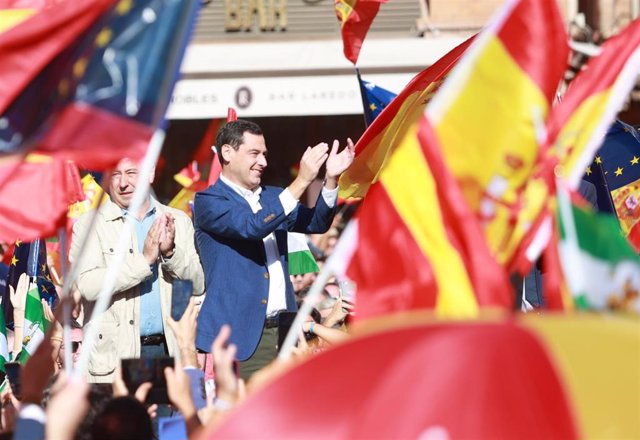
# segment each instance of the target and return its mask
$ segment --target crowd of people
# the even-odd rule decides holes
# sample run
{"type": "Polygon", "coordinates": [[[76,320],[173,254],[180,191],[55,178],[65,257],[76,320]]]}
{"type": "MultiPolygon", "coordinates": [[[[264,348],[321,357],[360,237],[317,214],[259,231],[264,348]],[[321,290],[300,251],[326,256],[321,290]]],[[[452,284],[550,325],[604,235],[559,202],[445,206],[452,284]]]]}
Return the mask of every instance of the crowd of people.
{"type": "MultiPolygon", "coordinates": [[[[2,426],[4,438],[93,439],[154,438],[162,428],[157,419],[180,414],[189,438],[202,429],[213,430],[226,413],[293,361],[348,338],[345,322],[353,307],[336,279],[330,281],[303,327],[291,361],[276,361],[278,349],[314,279],[315,273],[288,275],[287,232],[306,233],[319,265],[331,253],[343,224],[337,205],[338,179],[354,160],[354,146],[350,138],[341,150],[338,141],[308,147],[301,158],[299,174],[286,189],[262,185],[262,175],[267,166],[267,146],[259,125],[241,119],[223,125],[216,138],[222,170],[219,181],[195,196],[193,217],[160,203],[148,191],[139,210],[130,210],[136,186],[144,187],[138,162],[123,157],[107,178],[109,198],[97,211],[86,214],[75,223],[69,260],[79,270],[68,301],[72,303],[72,346],[74,363],[82,350],[88,351],[87,370],[70,376],[64,366],[63,330],[60,304],[53,311],[47,301],[41,301],[49,330],[22,368],[20,390],[3,387],[2,426]],[[174,366],[165,367],[158,383],[134,381],[122,359],[160,359],[172,357],[174,366]],[[190,280],[193,290],[186,310],[180,319],[171,318],[173,281],[190,280]],[[306,207],[299,201],[324,166],[323,188],[313,207],[306,207]],[[113,292],[106,311],[97,317],[92,313],[106,281],[113,281],[113,292]],[[118,242],[124,233],[127,244],[122,263],[114,280],[108,280],[108,268],[117,257],[118,242]],[[83,331],[95,330],[95,343],[82,344],[83,331]],[[167,399],[159,398],[165,381],[167,399]]],[[[29,279],[25,273],[10,294],[15,331],[8,333],[10,350],[18,357],[31,334],[23,330],[29,279]]]]}

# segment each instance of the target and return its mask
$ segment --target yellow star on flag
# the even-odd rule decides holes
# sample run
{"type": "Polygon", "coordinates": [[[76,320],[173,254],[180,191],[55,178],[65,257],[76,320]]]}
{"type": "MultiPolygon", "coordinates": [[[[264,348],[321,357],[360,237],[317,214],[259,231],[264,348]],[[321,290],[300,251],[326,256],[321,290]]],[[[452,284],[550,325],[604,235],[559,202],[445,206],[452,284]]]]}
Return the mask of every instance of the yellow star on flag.
{"type": "Polygon", "coordinates": [[[22,243],[20,239],[17,239],[15,243],[15,246],[18,247],[19,247],[21,243],[22,243]]]}
{"type": "Polygon", "coordinates": [[[103,28],[99,33],[96,38],[96,45],[99,47],[105,47],[111,40],[112,35],[112,31],[108,28],[103,28]]]}
{"type": "Polygon", "coordinates": [[[370,109],[370,110],[374,111],[378,108],[377,107],[374,103],[372,103],[369,105],[370,109]]]}
{"type": "Polygon", "coordinates": [[[633,165],[635,165],[639,163],[640,162],[640,158],[639,158],[634,155],[634,156],[630,162],[633,165]]]}
{"type": "Polygon", "coordinates": [[[116,11],[121,15],[125,15],[132,8],[133,2],[130,0],[121,0],[116,7],[116,11]]]}
{"type": "Polygon", "coordinates": [[[617,176],[621,176],[623,173],[623,169],[622,167],[618,167],[615,172],[616,177],[617,176]]]}
{"type": "Polygon", "coordinates": [[[595,158],[595,162],[598,164],[602,164],[602,161],[600,156],[596,156],[595,158]]]}
{"type": "Polygon", "coordinates": [[[12,256],[10,265],[12,266],[16,266],[19,260],[14,256],[16,255],[12,256]]]}
{"type": "Polygon", "coordinates": [[[592,174],[592,171],[590,166],[589,165],[586,169],[586,173],[588,176],[592,174]]]}

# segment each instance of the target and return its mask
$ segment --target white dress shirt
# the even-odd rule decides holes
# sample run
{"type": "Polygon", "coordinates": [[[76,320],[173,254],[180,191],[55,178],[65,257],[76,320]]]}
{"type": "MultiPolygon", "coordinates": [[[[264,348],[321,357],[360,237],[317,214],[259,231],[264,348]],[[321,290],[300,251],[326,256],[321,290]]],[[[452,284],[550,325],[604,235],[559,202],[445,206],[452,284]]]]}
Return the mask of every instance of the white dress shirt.
{"type": "MultiPolygon", "coordinates": [[[[286,283],[285,274],[279,258],[279,252],[274,231],[262,240],[265,250],[266,260],[269,276],[269,287],[268,300],[266,314],[268,316],[287,308],[286,301],[286,283]]],[[[262,190],[260,186],[254,191],[248,190],[232,182],[221,174],[220,179],[245,199],[249,204],[253,212],[256,213],[262,209],[259,199],[260,194],[262,190]]],[[[288,189],[285,189],[280,193],[279,198],[284,210],[285,215],[289,215],[296,207],[298,202],[288,189]]],[[[338,187],[333,190],[329,190],[323,187],[322,192],[322,196],[325,202],[329,207],[333,207],[336,203],[338,192],[338,187]]]]}

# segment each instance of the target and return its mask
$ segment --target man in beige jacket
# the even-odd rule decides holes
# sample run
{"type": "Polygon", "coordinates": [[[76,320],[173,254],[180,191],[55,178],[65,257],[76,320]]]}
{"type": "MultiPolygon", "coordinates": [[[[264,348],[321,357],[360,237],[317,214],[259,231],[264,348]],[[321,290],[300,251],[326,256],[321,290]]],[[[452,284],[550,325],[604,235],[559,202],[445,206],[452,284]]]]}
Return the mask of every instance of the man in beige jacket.
{"type": "Polygon", "coordinates": [[[85,326],[97,325],[91,318],[93,308],[103,283],[107,268],[114,257],[116,246],[126,219],[132,223],[131,240],[116,280],[114,292],[110,305],[102,318],[96,342],[91,349],[88,367],[88,380],[92,382],[111,382],[115,370],[122,358],[145,357],[156,357],[168,354],[173,356],[178,349],[173,333],[165,330],[165,318],[170,316],[172,279],[187,279],[193,281],[193,295],[201,295],[204,291],[204,275],[194,243],[194,230],[190,219],[185,213],[161,204],[149,195],[136,216],[128,210],[138,179],[138,164],[130,159],[122,159],[108,177],[110,198],[100,208],[82,260],[77,261],[83,239],[90,226],[92,213],[88,213],[79,219],[74,226],[70,257],[71,263],[79,265],[78,288],[82,295],[86,318],[85,326]]]}

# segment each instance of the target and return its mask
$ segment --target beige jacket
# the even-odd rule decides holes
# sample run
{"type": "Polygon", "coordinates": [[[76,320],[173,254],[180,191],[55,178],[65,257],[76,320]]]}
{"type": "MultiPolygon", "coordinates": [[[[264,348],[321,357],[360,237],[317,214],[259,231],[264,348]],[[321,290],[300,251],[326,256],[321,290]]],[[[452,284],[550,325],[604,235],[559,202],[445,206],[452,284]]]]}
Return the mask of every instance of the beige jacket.
{"type": "MultiPolygon", "coordinates": [[[[111,382],[114,371],[122,358],[140,357],[140,315],[139,284],[152,274],[149,264],[138,250],[137,239],[133,231],[128,249],[116,280],[114,293],[109,307],[103,316],[95,346],[91,348],[87,379],[91,382],[111,382]]],[[[122,209],[109,200],[100,209],[92,232],[82,259],[77,261],[82,241],[90,226],[92,213],[85,214],[74,225],[70,258],[71,264],[79,264],[78,288],[83,298],[86,326],[96,325],[91,319],[92,311],[100,291],[107,268],[113,259],[124,221],[122,209]]],[[[152,199],[158,214],[169,212],[174,216],[176,227],[174,256],[159,263],[159,274],[161,305],[163,319],[170,315],[171,305],[171,279],[176,278],[193,280],[194,295],[201,295],[204,291],[204,275],[194,242],[194,231],[191,220],[185,213],[163,205],[152,199]]],[[[169,353],[173,356],[177,348],[174,336],[165,324],[165,332],[169,353]]]]}

